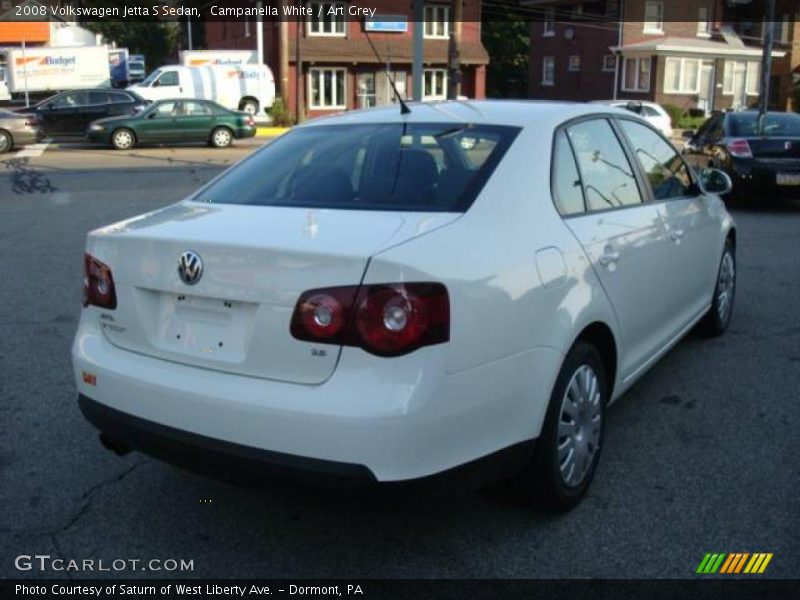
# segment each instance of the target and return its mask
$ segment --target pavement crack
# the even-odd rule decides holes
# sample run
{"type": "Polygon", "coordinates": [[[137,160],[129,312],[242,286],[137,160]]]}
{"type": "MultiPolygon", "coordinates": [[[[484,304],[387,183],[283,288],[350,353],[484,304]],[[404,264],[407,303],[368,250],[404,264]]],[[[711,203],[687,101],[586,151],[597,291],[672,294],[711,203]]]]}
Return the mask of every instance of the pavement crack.
{"type": "Polygon", "coordinates": [[[92,504],[92,496],[99,490],[108,486],[116,484],[124,479],[139,467],[146,463],[146,459],[132,465],[119,474],[114,478],[99,482],[84,492],[79,500],[80,507],[76,513],[62,526],[55,531],[48,534],[56,541],[58,536],[66,532],[74,526],[87,512],[92,504]]]}

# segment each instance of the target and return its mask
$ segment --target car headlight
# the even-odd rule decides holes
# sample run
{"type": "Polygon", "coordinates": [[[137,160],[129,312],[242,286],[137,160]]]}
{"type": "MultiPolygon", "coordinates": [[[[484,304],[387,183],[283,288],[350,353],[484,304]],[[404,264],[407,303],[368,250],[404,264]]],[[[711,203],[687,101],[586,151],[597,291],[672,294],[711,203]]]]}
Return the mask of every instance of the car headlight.
{"type": "Polygon", "coordinates": [[[101,131],[105,128],[101,125],[97,124],[91,124],[89,129],[93,131],[101,131]]]}

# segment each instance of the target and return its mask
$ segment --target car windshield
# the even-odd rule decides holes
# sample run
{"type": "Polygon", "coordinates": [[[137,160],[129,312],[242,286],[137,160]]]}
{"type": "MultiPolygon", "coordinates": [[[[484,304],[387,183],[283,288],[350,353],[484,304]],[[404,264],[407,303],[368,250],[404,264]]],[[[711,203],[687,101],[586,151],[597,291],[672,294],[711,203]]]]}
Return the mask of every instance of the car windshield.
{"type": "Polygon", "coordinates": [[[156,80],[161,74],[161,72],[158,68],[148,75],[141,83],[141,86],[145,87],[150,86],[152,82],[156,80]]]}
{"type": "MultiPolygon", "coordinates": [[[[786,113],[767,113],[764,126],[764,135],[770,137],[800,137],[800,114],[786,113]]],[[[735,114],[730,116],[730,132],[732,136],[741,137],[758,137],[758,113],[752,112],[735,114]]]]}
{"type": "Polygon", "coordinates": [[[205,202],[270,206],[367,210],[464,212],[478,194],[518,132],[518,128],[502,126],[445,124],[392,124],[314,126],[295,129],[262,149],[197,194],[193,199],[205,202]]]}

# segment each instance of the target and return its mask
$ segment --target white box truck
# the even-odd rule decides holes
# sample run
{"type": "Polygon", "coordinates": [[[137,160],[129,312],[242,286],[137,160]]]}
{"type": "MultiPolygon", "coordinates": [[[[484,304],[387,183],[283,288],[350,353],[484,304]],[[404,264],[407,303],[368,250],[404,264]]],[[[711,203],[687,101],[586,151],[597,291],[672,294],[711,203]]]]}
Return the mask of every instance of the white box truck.
{"type": "Polygon", "coordinates": [[[155,70],[142,82],[128,88],[146,99],[153,101],[174,98],[197,98],[211,100],[233,110],[243,110],[251,114],[257,114],[273,106],[275,95],[275,84],[272,72],[265,64],[247,64],[235,66],[212,66],[190,67],[179,65],[162,66],[155,70]]]}
{"type": "Polygon", "coordinates": [[[38,95],[49,94],[64,90],[84,89],[110,86],[109,51],[106,45],[98,46],[66,47],[36,47],[23,49],[19,48],[9,48],[4,51],[6,87],[12,96],[21,96],[27,90],[29,94],[38,95]]]}
{"type": "Polygon", "coordinates": [[[257,50],[186,50],[179,53],[180,65],[185,66],[195,67],[204,66],[234,66],[259,63],[257,50]]]}

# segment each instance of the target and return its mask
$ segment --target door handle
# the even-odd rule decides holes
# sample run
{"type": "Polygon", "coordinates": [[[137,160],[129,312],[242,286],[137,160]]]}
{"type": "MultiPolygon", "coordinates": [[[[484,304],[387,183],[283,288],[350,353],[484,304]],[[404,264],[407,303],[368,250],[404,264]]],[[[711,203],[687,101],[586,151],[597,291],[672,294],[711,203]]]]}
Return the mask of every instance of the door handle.
{"type": "Polygon", "coordinates": [[[598,259],[599,263],[604,266],[609,266],[616,263],[619,258],[619,252],[614,250],[608,245],[598,259]]]}
{"type": "Polygon", "coordinates": [[[673,241],[678,242],[683,238],[684,232],[682,229],[672,229],[670,233],[670,235],[673,241]]]}

